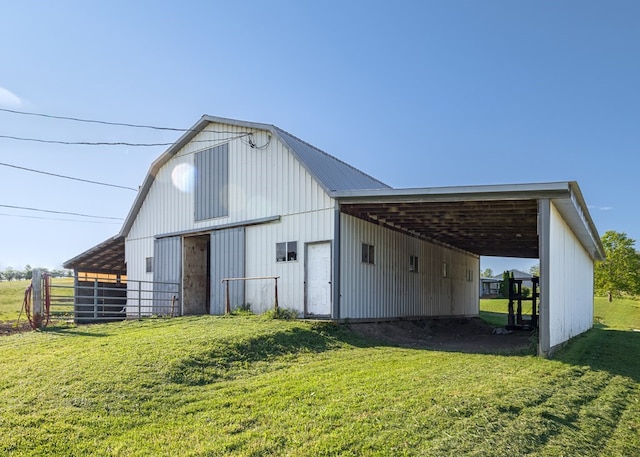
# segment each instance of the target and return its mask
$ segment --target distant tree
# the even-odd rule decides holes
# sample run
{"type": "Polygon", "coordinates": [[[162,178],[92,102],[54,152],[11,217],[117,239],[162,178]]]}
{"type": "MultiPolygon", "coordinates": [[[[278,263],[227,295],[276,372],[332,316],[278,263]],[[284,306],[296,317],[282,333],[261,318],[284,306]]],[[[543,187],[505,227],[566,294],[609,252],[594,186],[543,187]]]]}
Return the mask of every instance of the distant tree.
{"type": "Polygon", "coordinates": [[[607,294],[610,297],[618,297],[624,294],[640,294],[640,255],[635,249],[635,240],[629,238],[626,234],[613,231],[607,231],[601,238],[602,243],[606,254],[606,259],[596,264],[594,268],[594,277],[595,293],[603,295],[607,294]]]}
{"type": "Polygon", "coordinates": [[[32,279],[33,272],[32,266],[31,268],[30,264],[27,264],[24,269],[24,278],[28,280],[32,279]]]}
{"type": "Polygon", "coordinates": [[[493,277],[493,273],[492,269],[488,268],[487,268],[481,272],[481,277],[487,277],[485,278],[493,277]]]}
{"type": "Polygon", "coordinates": [[[16,275],[16,270],[15,270],[10,266],[9,266],[4,270],[3,274],[4,278],[8,281],[11,281],[15,279],[16,275]]]}
{"type": "Polygon", "coordinates": [[[529,272],[531,274],[534,276],[540,276],[540,265],[539,263],[530,267],[529,272]]]}
{"type": "Polygon", "coordinates": [[[509,280],[511,276],[510,272],[508,271],[504,271],[503,274],[502,280],[500,284],[499,291],[499,295],[504,298],[508,298],[509,296],[509,280]]]}

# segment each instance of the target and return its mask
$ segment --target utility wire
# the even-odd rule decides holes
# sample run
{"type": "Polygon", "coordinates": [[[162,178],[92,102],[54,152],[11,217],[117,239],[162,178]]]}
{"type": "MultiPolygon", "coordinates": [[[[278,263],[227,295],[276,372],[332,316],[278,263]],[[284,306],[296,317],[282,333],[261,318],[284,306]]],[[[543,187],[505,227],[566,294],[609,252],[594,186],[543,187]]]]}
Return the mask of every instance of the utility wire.
{"type": "Polygon", "coordinates": [[[27,141],[45,143],[53,144],[74,145],[101,146],[123,146],[142,147],[165,146],[171,145],[174,143],[140,143],[118,142],[88,142],[72,141],[50,140],[34,138],[18,137],[6,135],[0,135],[0,138],[23,141],[27,141]]]}
{"type": "Polygon", "coordinates": [[[21,218],[36,219],[43,220],[64,221],[78,223],[82,223],[105,224],[112,224],[119,225],[122,223],[118,222],[96,221],[86,220],[70,219],[56,218],[35,216],[21,215],[4,213],[0,213],[0,216],[16,217],[21,218]]]}
{"type": "Polygon", "coordinates": [[[101,219],[118,220],[124,220],[124,218],[120,218],[112,217],[91,215],[79,213],[59,211],[40,209],[28,207],[17,206],[0,204],[0,207],[15,209],[34,211],[41,212],[57,214],[68,215],[101,219]]]}
{"type": "MultiPolygon", "coordinates": [[[[21,115],[42,117],[46,118],[64,120],[87,123],[92,123],[105,125],[129,127],[134,128],[141,128],[168,131],[185,132],[200,132],[201,130],[168,127],[139,124],[123,123],[90,119],[53,115],[41,113],[19,111],[5,108],[0,108],[0,112],[4,112],[21,115]]],[[[232,134],[244,133],[246,135],[251,135],[251,132],[222,131],[206,130],[206,132],[232,134]]]]}
{"type": "Polygon", "coordinates": [[[137,189],[130,187],[107,183],[95,181],[79,178],[63,175],[48,172],[29,168],[10,164],[0,162],[0,166],[10,167],[13,168],[32,172],[56,177],[88,183],[110,187],[112,187],[130,190],[137,192],[137,189]]]}
{"type": "MultiPolygon", "coordinates": [[[[172,142],[162,143],[141,143],[119,142],[95,142],[73,141],[52,140],[36,138],[20,137],[5,135],[0,135],[0,138],[51,144],[75,145],[96,146],[120,146],[143,147],[168,146],[176,144],[172,142]]],[[[247,136],[251,136],[253,134],[246,132],[239,134],[236,136],[229,139],[230,140],[247,136]]],[[[213,141],[219,141],[220,139],[214,140],[191,140],[190,143],[205,143],[213,141]]],[[[204,131],[208,132],[226,134],[230,134],[233,132],[220,132],[204,131]]]]}
{"type": "Polygon", "coordinates": [[[93,123],[106,125],[119,126],[138,128],[145,128],[149,129],[169,131],[186,132],[190,131],[190,129],[175,128],[133,124],[112,122],[99,120],[87,119],[63,116],[52,115],[40,113],[28,112],[13,110],[4,108],[0,108],[0,111],[15,114],[33,116],[55,119],[75,121],[76,122],[93,123]]]}

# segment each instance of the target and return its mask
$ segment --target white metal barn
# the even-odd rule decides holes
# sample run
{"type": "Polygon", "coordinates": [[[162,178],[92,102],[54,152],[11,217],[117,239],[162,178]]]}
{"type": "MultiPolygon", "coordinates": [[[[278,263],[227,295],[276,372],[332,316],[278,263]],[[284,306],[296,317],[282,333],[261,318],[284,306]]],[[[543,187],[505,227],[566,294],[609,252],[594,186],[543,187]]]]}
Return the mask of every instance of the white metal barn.
{"type": "MultiPolygon", "coordinates": [[[[603,247],[576,182],[409,189],[394,189],[272,125],[205,116],[153,163],[121,231],[110,243],[124,240],[127,278],[181,284],[180,314],[223,314],[225,298],[223,278],[278,276],[279,306],[297,310],[300,316],[337,320],[368,320],[446,316],[477,316],[479,312],[479,256],[486,255],[537,258],[541,259],[540,354],[546,354],[570,338],[590,328],[593,320],[593,262],[603,258],[603,247]]],[[[232,308],[249,304],[254,312],[261,312],[273,306],[273,282],[268,280],[234,281],[229,291],[232,308]]],[[[84,258],[100,256],[93,249],[73,259],[78,266],[84,258]]]]}

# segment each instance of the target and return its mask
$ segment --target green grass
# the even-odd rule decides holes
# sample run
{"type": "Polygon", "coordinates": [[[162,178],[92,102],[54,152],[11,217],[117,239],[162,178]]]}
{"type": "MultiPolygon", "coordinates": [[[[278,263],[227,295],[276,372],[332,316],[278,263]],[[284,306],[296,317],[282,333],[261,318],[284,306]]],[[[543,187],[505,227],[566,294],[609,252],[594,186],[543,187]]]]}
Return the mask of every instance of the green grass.
{"type": "MultiPolygon", "coordinates": [[[[0,322],[13,322],[19,319],[23,304],[25,289],[31,284],[31,280],[21,280],[17,281],[4,281],[0,282],[0,322]]],[[[51,284],[65,286],[64,288],[56,288],[52,289],[52,294],[71,296],[73,295],[73,289],[65,287],[68,286],[73,286],[73,278],[53,278],[51,284]]],[[[22,313],[22,319],[26,319],[24,313],[22,313]]]]}
{"type": "Polygon", "coordinates": [[[23,303],[24,295],[24,291],[31,282],[30,280],[22,280],[18,281],[0,281],[0,322],[11,321],[17,320],[23,303]]]}
{"type": "MultiPolygon", "coordinates": [[[[601,314],[602,324],[576,339],[552,360],[520,355],[481,355],[392,347],[357,337],[344,327],[303,321],[287,321],[248,316],[158,319],[45,330],[0,338],[0,455],[214,456],[219,455],[257,456],[464,455],[530,455],[633,456],[640,448],[640,333],[605,327],[608,317],[620,314],[609,307],[601,314]]],[[[636,307],[627,313],[632,320],[639,318],[636,307]]]]}

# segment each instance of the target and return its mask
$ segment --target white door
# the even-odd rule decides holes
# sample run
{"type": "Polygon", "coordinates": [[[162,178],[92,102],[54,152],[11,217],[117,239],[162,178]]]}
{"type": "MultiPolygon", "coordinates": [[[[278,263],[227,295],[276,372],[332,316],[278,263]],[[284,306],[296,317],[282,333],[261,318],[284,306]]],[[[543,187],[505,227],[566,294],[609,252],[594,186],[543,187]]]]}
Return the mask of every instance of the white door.
{"type": "Polygon", "coordinates": [[[305,308],[307,315],[331,316],[331,242],[318,243],[307,244],[306,249],[306,288],[305,292],[306,304],[305,308]]]}

